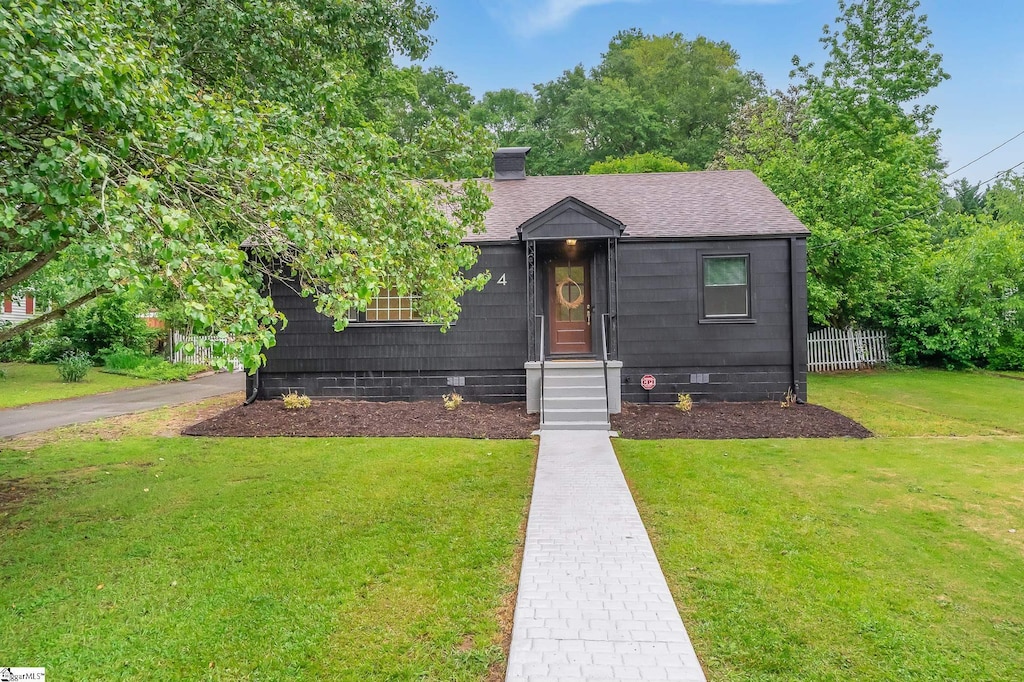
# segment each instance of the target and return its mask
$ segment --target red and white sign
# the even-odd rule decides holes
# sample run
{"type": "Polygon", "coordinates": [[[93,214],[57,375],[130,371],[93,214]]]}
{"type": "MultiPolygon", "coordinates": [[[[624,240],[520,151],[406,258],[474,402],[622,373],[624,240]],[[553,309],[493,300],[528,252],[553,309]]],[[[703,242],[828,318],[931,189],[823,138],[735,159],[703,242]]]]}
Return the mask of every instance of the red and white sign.
{"type": "Polygon", "coordinates": [[[649,391],[653,389],[656,385],[656,380],[654,376],[650,374],[647,374],[642,377],[641,382],[642,388],[649,391]]]}

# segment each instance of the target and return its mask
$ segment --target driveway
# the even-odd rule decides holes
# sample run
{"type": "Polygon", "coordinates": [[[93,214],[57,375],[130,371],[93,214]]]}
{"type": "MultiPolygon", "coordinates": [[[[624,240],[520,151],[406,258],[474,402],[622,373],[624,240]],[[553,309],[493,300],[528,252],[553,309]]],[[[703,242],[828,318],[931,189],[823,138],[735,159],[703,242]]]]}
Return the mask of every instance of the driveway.
{"type": "Polygon", "coordinates": [[[0,410],[0,438],[7,438],[18,435],[115,416],[146,411],[162,407],[192,402],[216,396],[245,390],[245,374],[241,372],[216,374],[186,382],[172,382],[96,395],[0,410]]]}

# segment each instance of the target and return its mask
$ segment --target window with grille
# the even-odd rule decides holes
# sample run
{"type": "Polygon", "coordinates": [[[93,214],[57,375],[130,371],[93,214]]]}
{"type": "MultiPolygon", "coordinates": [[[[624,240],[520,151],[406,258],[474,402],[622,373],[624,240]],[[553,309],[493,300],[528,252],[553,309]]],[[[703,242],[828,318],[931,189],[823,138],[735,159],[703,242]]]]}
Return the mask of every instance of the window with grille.
{"type": "Polygon", "coordinates": [[[380,323],[387,322],[414,322],[422,319],[416,309],[417,302],[421,296],[408,295],[404,296],[399,295],[397,288],[391,287],[380,291],[377,297],[371,300],[364,313],[360,315],[355,308],[351,309],[349,315],[349,321],[354,322],[380,323]]]}

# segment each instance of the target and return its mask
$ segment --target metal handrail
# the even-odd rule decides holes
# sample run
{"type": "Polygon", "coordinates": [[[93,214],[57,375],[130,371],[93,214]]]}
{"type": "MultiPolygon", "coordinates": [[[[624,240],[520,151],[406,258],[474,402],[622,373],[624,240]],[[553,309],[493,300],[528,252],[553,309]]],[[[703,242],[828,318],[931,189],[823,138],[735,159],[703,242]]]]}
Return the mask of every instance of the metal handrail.
{"type": "Polygon", "coordinates": [[[601,326],[603,358],[604,389],[606,408],[606,417],[610,426],[610,401],[608,385],[608,356],[607,331],[606,318],[610,319],[610,315],[604,312],[601,316],[601,326]]]}
{"type": "Polygon", "coordinates": [[[540,368],[540,379],[541,383],[539,395],[540,405],[540,423],[542,427],[545,422],[544,378],[545,370],[544,371],[545,363],[544,357],[545,343],[545,339],[544,335],[545,331],[544,316],[538,314],[534,316],[540,321],[540,334],[538,338],[538,345],[540,368]]]}

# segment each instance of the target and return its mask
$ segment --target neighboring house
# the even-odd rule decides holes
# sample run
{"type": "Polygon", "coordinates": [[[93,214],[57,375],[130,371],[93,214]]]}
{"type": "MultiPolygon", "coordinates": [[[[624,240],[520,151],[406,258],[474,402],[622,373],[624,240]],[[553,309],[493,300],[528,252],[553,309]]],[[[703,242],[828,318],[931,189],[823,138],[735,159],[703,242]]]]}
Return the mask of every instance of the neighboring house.
{"type": "Polygon", "coordinates": [[[3,304],[2,311],[0,311],[0,325],[4,322],[9,322],[13,324],[17,324],[33,317],[43,311],[37,311],[35,299],[32,295],[27,295],[22,298],[3,298],[3,304]]]}
{"type": "Polygon", "coordinates": [[[416,319],[415,300],[386,291],[343,332],[333,332],[332,322],[284,284],[272,285],[273,299],[290,324],[278,333],[276,346],[266,350],[267,364],[248,385],[263,399],[294,391],[319,396],[380,400],[433,399],[454,388],[467,398],[484,401],[527,400],[531,412],[541,408],[540,395],[555,395],[544,387],[558,375],[607,374],[607,393],[599,396],[611,413],[617,411],[619,398],[631,401],[674,402],[679,392],[701,399],[740,401],[778,399],[790,390],[800,399],[806,398],[806,228],[751,171],[528,177],[525,171],[527,148],[510,148],[495,152],[495,177],[483,233],[466,236],[481,252],[472,274],[489,269],[492,278],[482,291],[464,294],[460,318],[446,334],[416,319]],[[640,385],[645,374],[654,376],[657,385],[649,392],[640,385]]]}

